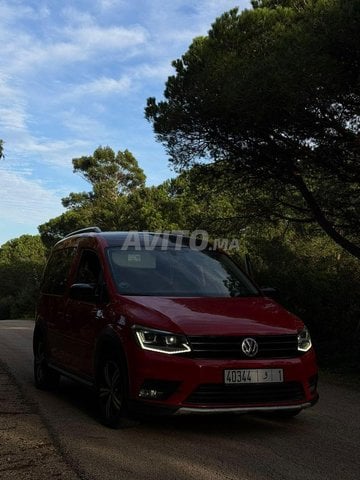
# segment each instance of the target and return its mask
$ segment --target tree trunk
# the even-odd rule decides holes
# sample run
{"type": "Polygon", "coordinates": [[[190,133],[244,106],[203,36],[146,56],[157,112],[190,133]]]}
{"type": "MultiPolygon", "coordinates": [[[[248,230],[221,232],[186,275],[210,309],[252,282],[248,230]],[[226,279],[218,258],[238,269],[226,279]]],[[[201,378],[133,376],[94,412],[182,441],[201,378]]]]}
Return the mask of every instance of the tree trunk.
{"type": "Polygon", "coordinates": [[[312,193],[308,188],[300,174],[294,174],[293,178],[295,186],[296,186],[303,197],[319,226],[324,230],[326,234],[336,242],[341,247],[352,255],[359,259],[360,259],[360,247],[358,246],[341,235],[327,219],[318,204],[312,193]]]}

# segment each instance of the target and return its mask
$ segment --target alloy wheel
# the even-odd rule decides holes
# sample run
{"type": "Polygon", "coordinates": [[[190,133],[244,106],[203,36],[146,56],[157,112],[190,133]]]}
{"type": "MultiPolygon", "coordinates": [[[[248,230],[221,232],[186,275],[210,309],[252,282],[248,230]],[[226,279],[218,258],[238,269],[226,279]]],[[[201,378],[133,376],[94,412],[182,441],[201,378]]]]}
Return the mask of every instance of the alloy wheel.
{"type": "Polygon", "coordinates": [[[101,371],[101,376],[98,395],[99,395],[99,400],[102,413],[106,422],[113,422],[113,420],[119,418],[123,404],[123,395],[121,371],[120,367],[116,361],[109,359],[104,362],[101,371]]]}

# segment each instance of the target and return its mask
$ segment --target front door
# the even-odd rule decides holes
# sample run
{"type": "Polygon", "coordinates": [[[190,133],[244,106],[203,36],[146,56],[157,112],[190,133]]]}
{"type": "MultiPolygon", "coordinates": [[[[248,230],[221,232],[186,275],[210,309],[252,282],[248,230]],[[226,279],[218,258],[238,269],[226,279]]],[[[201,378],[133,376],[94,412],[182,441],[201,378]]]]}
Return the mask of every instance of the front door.
{"type": "Polygon", "coordinates": [[[75,280],[75,284],[84,284],[93,286],[93,294],[88,295],[82,299],[74,299],[69,297],[66,307],[66,319],[70,326],[70,335],[68,347],[69,354],[71,358],[71,370],[82,375],[92,375],[93,363],[93,355],[98,331],[102,326],[105,320],[105,307],[104,296],[102,293],[104,289],[103,274],[99,258],[96,252],[91,250],[83,250],[76,275],[75,280]]]}

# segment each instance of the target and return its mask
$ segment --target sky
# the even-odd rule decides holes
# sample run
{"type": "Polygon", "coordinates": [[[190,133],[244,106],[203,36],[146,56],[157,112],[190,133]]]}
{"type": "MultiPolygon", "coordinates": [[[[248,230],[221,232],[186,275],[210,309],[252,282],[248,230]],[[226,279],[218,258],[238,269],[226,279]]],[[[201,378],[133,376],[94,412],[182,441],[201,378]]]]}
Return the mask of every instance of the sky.
{"type": "Polygon", "coordinates": [[[193,38],[207,33],[215,19],[224,12],[236,7],[242,9],[249,6],[249,0],[60,0],[0,0],[0,137],[4,142],[5,159],[0,160],[0,244],[24,234],[38,234],[37,226],[62,213],[61,199],[70,193],[90,190],[90,186],[79,176],[73,173],[71,159],[85,155],[91,155],[99,145],[112,147],[115,151],[128,149],[133,153],[147,177],[147,185],[156,185],[176,175],[169,166],[164,147],[156,141],[151,125],[143,118],[146,99],[151,96],[161,99],[166,80],[173,72],[171,62],[185,53],[193,38]]]}

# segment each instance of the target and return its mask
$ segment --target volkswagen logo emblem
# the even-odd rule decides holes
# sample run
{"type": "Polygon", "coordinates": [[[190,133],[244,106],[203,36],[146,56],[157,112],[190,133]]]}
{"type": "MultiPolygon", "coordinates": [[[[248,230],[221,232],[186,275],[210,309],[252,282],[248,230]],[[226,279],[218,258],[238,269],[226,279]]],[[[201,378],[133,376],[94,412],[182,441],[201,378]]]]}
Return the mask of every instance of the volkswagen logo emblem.
{"type": "Polygon", "coordinates": [[[244,354],[249,357],[255,357],[258,352],[258,343],[252,338],[245,338],[242,343],[241,347],[244,354]]]}

